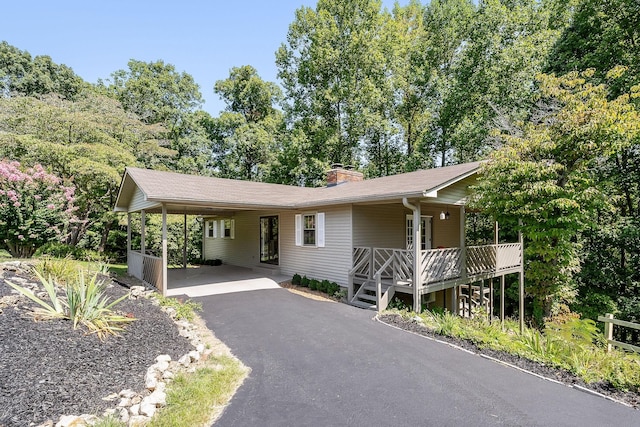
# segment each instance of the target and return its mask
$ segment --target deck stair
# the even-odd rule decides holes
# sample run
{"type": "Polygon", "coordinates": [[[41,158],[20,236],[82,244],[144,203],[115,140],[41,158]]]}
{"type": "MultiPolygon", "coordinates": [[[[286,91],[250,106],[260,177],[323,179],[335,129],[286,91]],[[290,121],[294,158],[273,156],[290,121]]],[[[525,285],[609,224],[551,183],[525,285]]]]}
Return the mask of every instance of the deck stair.
{"type": "MultiPolygon", "coordinates": [[[[377,292],[377,285],[375,279],[366,279],[355,293],[353,297],[350,301],[350,304],[358,307],[373,310],[378,310],[377,303],[378,299],[377,292]]],[[[393,285],[391,281],[383,281],[381,284],[381,290],[383,295],[386,294],[393,285]]]]}

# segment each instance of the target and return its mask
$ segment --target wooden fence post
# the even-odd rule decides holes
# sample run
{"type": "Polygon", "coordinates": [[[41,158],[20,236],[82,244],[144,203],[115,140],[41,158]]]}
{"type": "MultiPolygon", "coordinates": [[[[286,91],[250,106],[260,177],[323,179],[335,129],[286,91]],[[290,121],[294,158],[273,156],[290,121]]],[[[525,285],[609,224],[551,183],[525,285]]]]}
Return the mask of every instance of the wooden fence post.
{"type": "MultiPolygon", "coordinates": [[[[611,352],[612,348],[611,340],[613,340],[613,332],[614,324],[611,322],[605,322],[605,337],[607,341],[607,352],[611,352]]],[[[604,316],[609,319],[613,319],[615,315],[608,313],[604,316]]]]}

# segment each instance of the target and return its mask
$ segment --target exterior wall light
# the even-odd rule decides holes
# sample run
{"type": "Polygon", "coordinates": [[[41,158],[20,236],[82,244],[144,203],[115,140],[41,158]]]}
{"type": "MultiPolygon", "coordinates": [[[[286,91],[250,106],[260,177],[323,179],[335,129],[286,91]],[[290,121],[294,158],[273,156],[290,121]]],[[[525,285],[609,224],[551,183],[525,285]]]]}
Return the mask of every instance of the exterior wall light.
{"type": "Polygon", "coordinates": [[[447,211],[441,211],[440,216],[440,220],[449,220],[450,218],[450,213],[447,211]]]}

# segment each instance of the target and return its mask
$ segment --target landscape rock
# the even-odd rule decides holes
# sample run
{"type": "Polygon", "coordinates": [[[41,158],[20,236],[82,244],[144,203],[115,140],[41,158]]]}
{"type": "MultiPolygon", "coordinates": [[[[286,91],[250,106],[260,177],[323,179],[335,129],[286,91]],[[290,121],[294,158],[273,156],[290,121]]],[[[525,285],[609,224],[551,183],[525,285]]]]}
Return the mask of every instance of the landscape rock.
{"type": "Polygon", "coordinates": [[[55,425],[55,427],[82,427],[86,426],[86,420],[79,416],[70,415],[66,415],[61,417],[59,421],[55,425]]]}
{"type": "Polygon", "coordinates": [[[126,390],[122,390],[119,394],[120,397],[131,399],[132,398],[137,394],[136,392],[130,389],[124,389],[126,390]]]}
{"type": "Polygon", "coordinates": [[[200,358],[200,354],[198,351],[194,350],[188,353],[188,355],[191,360],[191,362],[197,362],[200,358]]]}
{"type": "Polygon", "coordinates": [[[156,387],[157,383],[157,371],[153,368],[149,368],[145,376],[145,387],[149,390],[153,391],[156,387]]]}
{"type": "Polygon", "coordinates": [[[124,423],[128,423],[128,422],[130,418],[129,411],[127,408],[123,408],[120,410],[119,419],[124,423]]]}
{"type": "Polygon", "coordinates": [[[151,404],[157,407],[161,407],[166,405],[166,394],[164,391],[156,390],[148,396],[143,399],[141,405],[141,409],[146,404],[151,404]]]}
{"type": "Polygon", "coordinates": [[[131,416],[135,416],[140,415],[140,403],[132,405],[129,409],[129,413],[130,411],[131,416]]]}
{"type": "Polygon", "coordinates": [[[150,402],[145,402],[146,399],[143,399],[143,401],[140,405],[140,414],[149,417],[153,417],[156,411],[156,405],[150,402]]]}
{"type": "Polygon", "coordinates": [[[187,367],[191,363],[191,359],[189,355],[187,354],[186,354],[181,357],[180,358],[178,361],[182,366],[187,367]]]}

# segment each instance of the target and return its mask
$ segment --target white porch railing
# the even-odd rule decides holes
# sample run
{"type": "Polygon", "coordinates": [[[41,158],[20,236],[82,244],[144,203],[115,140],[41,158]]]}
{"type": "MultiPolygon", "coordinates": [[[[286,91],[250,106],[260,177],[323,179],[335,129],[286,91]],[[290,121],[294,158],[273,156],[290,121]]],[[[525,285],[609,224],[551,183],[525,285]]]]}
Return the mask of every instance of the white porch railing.
{"type": "Polygon", "coordinates": [[[162,274],[162,258],[144,254],[139,251],[134,251],[132,250],[128,252],[128,273],[131,275],[156,288],[161,292],[163,291],[162,274]]]}
{"type": "MultiPolygon", "coordinates": [[[[495,274],[520,267],[522,262],[522,249],[519,243],[477,246],[473,246],[465,248],[448,248],[427,250],[421,251],[421,285],[467,277],[495,274]],[[463,261],[463,253],[467,254],[463,261]]],[[[354,266],[349,274],[350,280],[357,279],[365,280],[378,278],[396,285],[413,286],[413,251],[400,249],[382,248],[356,247],[353,251],[353,258],[354,266]]]]}

